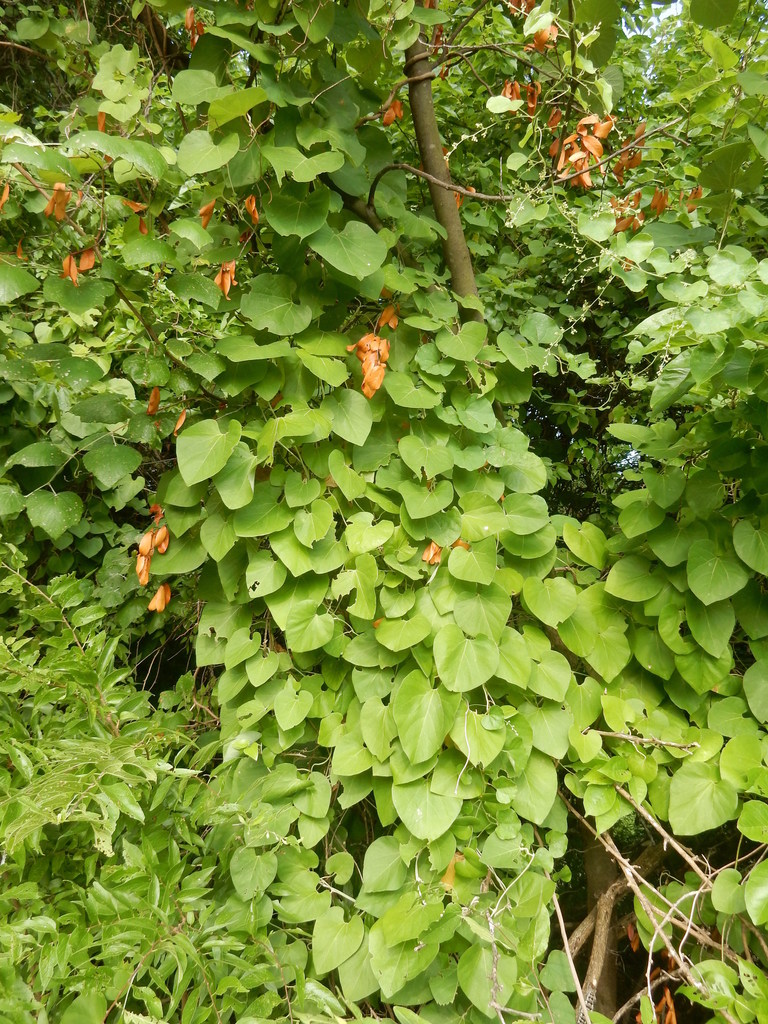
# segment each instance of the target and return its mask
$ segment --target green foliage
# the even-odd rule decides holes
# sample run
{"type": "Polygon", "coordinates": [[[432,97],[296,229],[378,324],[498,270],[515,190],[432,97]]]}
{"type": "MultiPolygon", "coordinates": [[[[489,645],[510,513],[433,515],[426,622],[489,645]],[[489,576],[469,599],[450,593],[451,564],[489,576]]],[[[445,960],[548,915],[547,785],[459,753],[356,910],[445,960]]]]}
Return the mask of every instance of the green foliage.
{"type": "MultiPolygon", "coordinates": [[[[653,872],[627,877],[643,948],[680,960],[679,997],[703,1004],[715,1021],[759,1021],[768,1015],[766,816],[768,486],[765,469],[768,273],[764,184],[766,51],[762,4],[693,0],[682,9],[630,3],[443,5],[215,0],[186,15],[170,0],[116,6],[100,0],[84,16],[61,5],[23,5],[5,14],[0,116],[0,455],[0,668],[0,846],[2,850],[0,1021],[96,1024],[284,1020],[318,1022],[391,1014],[404,1024],[526,1019],[573,1022],[576,984],[562,950],[560,901],[582,917],[579,817],[624,869],[650,837],[666,844],[653,872]],[[421,31],[436,65],[429,84],[449,172],[462,188],[458,227],[430,198],[425,136],[409,54],[421,31]],[[455,257],[465,241],[479,295],[457,285],[455,257]],[[508,98],[515,75],[529,102],[508,98]]],[[[645,955],[628,996],[645,990],[645,955]]]]}

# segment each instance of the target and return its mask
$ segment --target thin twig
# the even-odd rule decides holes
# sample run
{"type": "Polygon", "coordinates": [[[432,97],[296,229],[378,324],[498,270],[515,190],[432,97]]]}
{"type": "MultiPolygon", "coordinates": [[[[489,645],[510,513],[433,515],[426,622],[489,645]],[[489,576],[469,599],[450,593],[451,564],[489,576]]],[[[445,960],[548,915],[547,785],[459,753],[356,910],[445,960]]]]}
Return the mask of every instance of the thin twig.
{"type": "Polygon", "coordinates": [[[460,23],[447,39],[446,45],[450,46],[461,32],[491,0],[481,0],[473,9],[460,23]]]}
{"type": "Polygon", "coordinates": [[[494,91],[486,81],[479,74],[472,63],[469,57],[463,54],[459,54],[460,60],[466,63],[475,79],[483,86],[490,96],[494,96],[494,91]]]}
{"type": "Polygon", "coordinates": [[[628,741],[636,746],[652,745],[664,748],[670,748],[686,750],[692,750],[700,748],[699,742],[683,743],[664,741],[655,737],[648,737],[634,736],[629,734],[593,729],[585,729],[581,733],[591,732],[602,737],[628,741]]]}
{"type": "Polygon", "coordinates": [[[481,44],[475,45],[449,48],[447,55],[442,58],[443,61],[448,60],[455,56],[463,54],[470,54],[483,51],[498,52],[527,67],[550,81],[554,81],[560,78],[560,75],[546,70],[533,62],[506,47],[499,44],[481,44]]]}
{"type": "MultiPolygon", "coordinates": [[[[615,1014],[612,1019],[613,1024],[618,1024],[624,1014],[628,1011],[635,1005],[641,1002],[643,996],[647,995],[647,989],[644,989],[627,1000],[615,1014]]],[[[680,980],[681,976],[680,970],[672,972],[667,972],[663,971],[652,981],[651,986],[652,991],[664,983],[680,980]]]]}
{"type": "Polygon", "coordinates": [[[115,287],[118,294],[144,328],[146,332],[153,342],[159,346],[160,342],[156,333],[143,317],[134,304],[128,297],[120,285],[116,284],[115,287]]]}

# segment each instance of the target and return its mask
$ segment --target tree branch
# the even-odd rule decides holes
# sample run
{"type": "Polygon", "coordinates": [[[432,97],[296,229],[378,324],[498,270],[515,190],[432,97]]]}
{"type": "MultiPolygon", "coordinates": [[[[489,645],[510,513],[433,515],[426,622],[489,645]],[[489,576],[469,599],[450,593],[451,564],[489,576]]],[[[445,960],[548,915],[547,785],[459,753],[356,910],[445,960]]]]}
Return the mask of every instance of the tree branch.
{"type": "Polygon", "coordinates": [[[382,168],[373,179],[369,193],[367,206],[371,209],[375,209],[374,203],[376,189],[381,179],[390,171],[401,170],[422,178],[437,188],[442,189],[478,200],[496,202],[509,202],[519,197],[512,194],[487,194],[478,192],[456,184],[451,181],[442,179],[421,169],[406,163],[393,163],[382,168]]]}
{"type": "Polygon", "coordinates": [[[56,63],[56,58],[50,55],[45,54],[26,46],[12,41],[4,40],[0,40],[0,46],[16,49],[39,58],[46,61],[56,63]]]}

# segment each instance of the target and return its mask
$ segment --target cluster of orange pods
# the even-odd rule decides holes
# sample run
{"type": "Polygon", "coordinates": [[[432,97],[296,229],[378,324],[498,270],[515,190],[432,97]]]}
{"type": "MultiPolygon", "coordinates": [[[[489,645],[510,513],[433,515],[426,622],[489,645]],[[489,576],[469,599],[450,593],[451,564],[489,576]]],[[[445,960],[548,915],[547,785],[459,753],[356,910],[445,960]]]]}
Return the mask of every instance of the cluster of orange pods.
{"type": "Polygon", "coordinates": [[[78,274],[92,269],[95,264],[95,250],[89,247],[80,254],[78,269],[77,254],[68,254],[62,261],[63,270],[59,277],[63,278],[69,278],[75,287],[78,287],[78,274]]]}
{"type": "Polygon", "coordinates": [[[396,99],[391,102],[382,115],[382,123],[386,128],[393,123],[396,119],[402,120],[404,113],[401,101],[396,99]]]}
{"type": "MultiPolygon", "coordinates": [[[[164,554],[168,549],[170,538],[167,526],[158,524],[163,515],[163,509],[158,505],[153,505],[150,509],[155,521],[155,526],[146,532],[140,540],[136,566],[136,574],[142,587],[148,585],[151,562],[155,553],[164,554]]],[[[150,611],[162,612],[169,603],[171,596],[171,591],[168,583],[162,583],[147,606],[150,611]]]]}
{"type": "MultiPolygon", "coordinates": [[[[587,188],[591,188],[590,162],[592,158],[599,164],[604,152],[602,140],[606,138],[614,126],[615,118],[610,115],[602,120],[596,115],[590,115],[581,119],[578,123],[576,132],[563,139],[555,138],[550,146],[549,155],[557,160],[556,168],[561,179],[567,179],[571,187],[581,186],[587,188]]],[[[555,110],[550,118],[550,127],[555,127],[561,118],[555,116],[560,112],[555,110]]],[[[600,169],[601,173],[605,174],[605,164],[600,169]]]]}
{"type": "Polygon", "coordinates": [[[204,24],[201,20],[196,20],[194,7],[190,7],[186,10],[185,17],[185,27],[189,33],[190,37],[190,48],[193,49],[200,36],[204,33],[204,24]]]}
{"type": "MultiPolygon", "coordinates": [[[[642,196],[642,191],[638,189],[634,194],[621,200],[611,197],[610,202],[616,217],[616,224],[614,228],[614,235],[631,229],[637,231],[643,226],[647,213],[639,208],[642,196]]],[[[669,205],[669,189],[660,189],[656,187],[652,198],[647,209],[651,215],[661,216],[669,205]]],[[[684,192],[680,191],[680,203],[686,203],[687,212],[691,213],[695,209],[703,191],[701,186],[696,186],[689,194],[687,199],[684,192]]]]}
{"type": "Polygon", "coordinates": [[[645,140],[645,134],[646,122],[641,122],[635,130],[634,135],[624,140],[617,160],[612,167],[612,172],[620,183],[623,184],[625,171],[639,166],[642,159],[641,147],[645,140]]]}
{"type": "Polygon", "coordinates": [[[368,333],[346,348],[349,352],[354,351],[361,363],[363,376],[362,387],[362,392],[364,396],[370,399],[382,385],[386,370],[386,365],[390,351],[390,345],[388,340],[374,333],[368,333]]]}
{"type": "MultiPolygon", "coordinates": [[[[538,103],[538,99],[541,92],[541,87],[539,82],[524,85],[526,96],[526,109],[529,116],[533,117],[536,111],[538,103]]],[[[522,90],[520,85],[516,80],[512,81],[506,80],[502,89],[501,95],[506,98],[512,100],[522,100],[522,90]]]]}

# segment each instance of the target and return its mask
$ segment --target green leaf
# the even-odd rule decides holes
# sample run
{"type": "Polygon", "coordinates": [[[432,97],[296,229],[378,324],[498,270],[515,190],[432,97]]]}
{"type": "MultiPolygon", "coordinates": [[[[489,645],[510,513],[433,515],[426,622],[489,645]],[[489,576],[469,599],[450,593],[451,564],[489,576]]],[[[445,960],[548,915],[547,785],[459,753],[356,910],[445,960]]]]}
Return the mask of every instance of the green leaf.
{"type": "Polygon", "coordinates": [[[381,267],[387,255],[387,245],[381,236],[360,221],[352,220],[339,233],[326,225],[308,239],[310,247],[332,266],[343,273],[354,278],[362,279],[369,276],[381,267]]]}
{"type": "Polygon", "coordinates": [[[95,423],[114,424],[123,422],[128,419],[128,411],[124,403],[117,397],[107,394],[102,394],[84,399],[76,403],[71,409],[74,414],[86,423],[95,423]]]}
{"type": "Polygon", "coordinates": [[[730,915],[743,913],[746,908],[745,890],[742,884],[742,875],[736,868],[724,868],[717,873],[711,892],[712,903],[716,911],[730,915]]]}
{"type": "Polygon", "coordinates": [[[199,69],[185,69],[180,71],[174,76],[171,95],[174,103],[194,106],[213,101],[224,90],[219,86],[215,75],[212,71],[199,69]]]}
{"type": "Polygon", "coordinates": [[[448,571],[456,579],[468,582],[487,585],[493,582],[497,570],[496,555],[496,542],[492,539],[471,544],[469,551],[459,545],[451,551],[448,561],[448,571]]]}
{"type": "Polygon", "coordinates": [[[476,322],[467,322],[455,333],[449,330],[440,331],[435,338],[435,342],[439,350],[450,359],[467,362],[473,361],[482,349],[487,337],[487,325],[476,322]]]}
{"type": "Polygon", "coordinates": [[[497,1016],[495,1006],[505,1007],[514,992],[517,978],[517,961],[515,957],[483,945],[475,944],[464,951],[458,962],[458,979],[462,990],[469,1000],[481,1013],[490,1018],[497,1016]]]}
{"type": "Polygon", "coordinates": [[[271,851],[260,853],[254,848],[242,847],[235,851],[230,862],[230,874],[237,893],[242,900],[249,901],[256,895],[264,892],[269,884],[273,881],[277,870],[277,859],[271,851]]]}
{"type": "Polygon", "coordinates": [[[401,485],[400,490],[408,515],[413,519],[422,519],[435,515],[447,507],[451,502],[454,494],[452,484],[446,480],[441,480],[432,488],[415,484],[410,481],[404,481],[401,485]]]}
{"type": "Polygon", "coordinates": [[[461,797],[438,795],[432,792],[427,780],[421,779],[410,783],[392,786],[392,798],[396,811],[411,834],[418,839],[434,842],[450,828],[461,810],[463,801],[461,797]]]}
{"type": "Polygon", "coordinates": [[[619,598],[632,602],[642,602],[652,599],[661,589],[663,581],[658,575],[651,575],[651,564],[645,559],[639,556],[628,556],[623,558],[613,566],[608,575],[605,586],[607,593],[619,598]]]}
{"type": "Polygon", "coordinates": [[[168,550],[164,555],[153,558],[151,570],[152,575],[158,575],[162,577],[175,574],[186,575],[199,568],[208,557],[207,552],[199,538],[186,535],[181,538],[174,538],[168,550]]]}
{"type": "Polygon", "coordinates": [[[747,583],[749,575],[740,562],[730,555],[722,553],[714,542],[709,540],[703,540],[692,543],[687,560],[687,577],[690,588],[703,604],[708,605],[727,599],[740,591],[747,583]]]}
{"type": "Polygon", "coordinates": [[[244,295],[241,301],[241,310],[256,328],[281,336],[289,336],[299,334],[309,326],[312,316],[310,307],[294,300],[295,283],[293,279],[284,275],[262,274],[251,281],[250,291],[244,295]]]}
{"type": "Polygon", "coordinates": [[[429,409],[440,405],[442,401],[441,395],[430,388],[421,385],[409,374],[393,370],[388,370],[384,379],[384,389],[395,404],[403,408],[416,409],[429,409]]]}
{"type": "Polygon", "coordinates": [[[177,162],[181,171],[188,176],[208,173],[225,165],[237,154],[239,147],[239,140],[236,133],[227,134],[220,143],[215,143],[209,132],[201,130],[193,130],[184,136],[177,154],[177,162]]]}
{"type": "Polygon", "coordinates": [[[527,763],[517,779],[517,790],[511,800],[511,806],[521,817],[537,824],[542,824],[551,810],[556,798],[558,782],[556,769],[550,758],[536,750],[533,750],[527,763]]]}
{"type": "Polygon", "coordinates": [[[393,711],[399,738],[408,759],[414,764],[428,760],[441,749],[446,732],[445,714],[439,690],[432,688],[427,678],[420,671],[412,671],[399,685],[393,701],[393,711]]]}
{"type": "Polygon", "coordinates": [[[284,503],[279,503],[280,490],[265,482],[255,485],[251,501],[236,511],[233,520],[235,532],[241,537],[259,537],[277,533],[289,524],[293,518],[292,510],[284,503]]]}
{"type": "Polygon", "coordinates": [[[4,518],[17,516],[24,508],[24,500],[21,494],[17,488],[9,485],[0,484],[0,517],[4,518]]]}
{"type": "Polygon", "coordinates": [[[745,803],[743,807],[737,823],[740,832],[747,838],[757,843],[763,844],[768,842],[768,805],[760,801],[750,800],[745,803]]]}
{"type": "Polygon", "coordinates": [[[440,474],[446,473],[453,469],[454,459],[450,450],[439,445],[429,444],[419,437],[412,434],[406,434],[398,443],[399,451],[404,462],[417,478],[421,479],[422,471],[429,480],[440,474]]]}
{"type": "Polygon", "coordinates": [[[362,944],[365,931],[362,918],[356,915],[346,922],[343,910],[339,907],[332,907],[315,921],[312,937],[312,951],[314,966],[320,977],[335,969],[352,956],[362,944]]]}
{"type": "Polygon", "coordinates": [[[436,667],[442,683],[451,691],[463,692],[481,686],[493,676],[499,664],[499,647],[491,638],[482,636],[475,638],[466,637],[458,626],[450,624],[441,628],[435,638],[433,649],[436,667]]]}
{"type": "Polygon", "coordinates": [[[571,582],[563,578],[548,578],[542,581],[534,576],[525,581],[523,588],[523,596],[530,611],[545,624],[554,627],[569,617],[575,609],[578,601],[578,592],[571,582]]]}
{"type": "Polygon", "coordinates": [[[367,485],[364,479],[347,466],[343,453],[338,449],[334,449],[329,456],[328,465],[329,471],[334,481],[344,496],[349,501],[353,501],[364,493],[367,485]]]}
{"type": "Polygon", "coordinates": [[[344,163],[344,153],[332,150],[307,156],[298,149],[291,147],[274,147],[265,147],[262,152],[276,172],[278,183],[281,183],[285,174],[289,173],[296,182],[310,182],[316,180],[322,174],[337,171],[344,163]]]}
{"type": "Polygon", "coordinates": [[[459,710],[450,732],[451,738],[457,747],[472,764],[486,767],[492,763],[504,747],[506,738],[506,723],[502,717],[488,714],[481,714],[466,707],[459,710]]]}
{"type": "MultiPolygon", "coordinates": [[[[166,242],[148,236],[144,237],[139,236],[124,244],[121,249],[122,260],[126,267],[135,268],[143,268],[174,261],[176,257],[176,250],[166,242]]],[[[56,298],[66,308],[78,301],[73,292],[81,290],[72,288],[72,292],[66,298],[56,298]]],[[[61,281],[62,286],[72,282],[61,281]]],[[[61,297],[63,289],[57,289],[61,297]]],[[[87,292],[88,298],[91,294],[87,292]]]]}
{"type": "Polygon", "coordinates": [[[146,142],[109,133],[94,131],[84,131],[72,136],[68,139],[64,148],[65,152],[78,153],[98,152],[107,155],[113,159],[121,159],[132,165],[136,170],[150,178],[157,180],[163,179],[168,170],[168,163],[158,148],[146,142]]]}
{"type": "Polygon", "coordinates": [[[504,505],[508,529],[517,536],[525,536],[536,532],[544,527],[549,521],[549,513],[546,503],[542,497],[536,494],[516,493],[507,495],[504,505]]]}
{"type": "Polygon", "coordinates": [[[313,695],[307,691],[296,690],[291,681],[287,681],[281,691],[274,698],[274,712],[277,723],[281,729],[286,731],[294,728],[304,720],[313,703],[313,695]]]}
{"type": "MultiPolygon", "coordinates": [[[[103,308],[108,298],[115,293],[115,286],[109,281],[85,281],[81,278],[76,289],[71,280],[62,281],[57,278],[46,278],[43,293],[48,302],[54,302],[58,305],[79,316],[91,309],[103,308]]],[[[168,254],[171,259],[174,255],[170,250],[168,254]]]]}
{"type": "Polygon", "coordinates": [[[265,91],[260,87],[256,86],[248,88],[233,88],[226,92],[221,94],[211,101],[208,111],[208,121],[211,128],[215,129],[228,122],[247,113],[257,105],[267,103],[267,97],[265,91]]]}
{"type": "Polygon", "coordinates": [[[750,871],[745,884],[745,900],[747,913],[755,925],[762,926],[768,923],[768,863],[763,862],[758,864],[750,871]]]}
{"type": "Polygon", "coordinates": [[[22,268],[12,266],[0,261],[0,305],[10,305],[23,296],[37,290],[40,286],[40,282],[33,276],[22,268]]]}
{"type": "Polygon", "coordinates": [[[388,649],[397,652],[409,649],[424,640],[431,632],[431,626],[429,622],[424,616],[417,615],[412,618],[388,620],[382,621],[376,630],[376,638],[378,642],[388,649]]]}
{"type": "Polygon", "coordinates": [[[746,671],[743,678],[743,684],[744,692],[753,715],[760,723],[768,723],[768,660],[758,659],[746,671]]]}
{"type": "Polygon", "coordinates": [[[229,509],[238,509],[248,504],[253,499],[255,474],[258,463],[256,457],[252,455],[247,445],[240,440],[234,448],[224,468],[217,473],[213,479],[215,487],[225,506],[229,509]]]}
{"type": "Polygon", "coordinates": [[[711,29],[730,24],[738,8],[738,0],[691,0],[690,13],[693,20],[703,27],[711,29]]]}
{"type": "Polygon", "coordinates": [[[33,527],[38,527],[54,540],[79,523],[83,514],[83,502],[77,494],[66,492],[54,494],[47,491],[36,491],[26,497],[26,513],[33,527]]]}
{"type": "Polygon", "coordinates": [[[701,603],[691,594],[686,594],[686,617],[691,633],[698,644],[713,657],[719,658],[727,648],[735,625],[735,614],[729,601],[717,602],[708,606],[701,603]]]}
{"type": "Polygon", "coordinates": [[[735,817],[738,809],[738,794],[732,785],[722,779],[716,766],[708,763],[686,762],[673,775],[670,789],[669,810],[669,821],[676,835],[694,835],[720,827],[735,817]]]}
{"type": "Polygon", "coordinates": [[[116,486],[120,480],[136,471],[142,463],[141,455],[134,449],[124,445],[109,445],[91,449],[83,458],[83,463],[88,472],[93,474],[101,488],[107,490],[116,486]]]}
{"type": "Polygon", "coordinates": [[[101,1024],[107,1011],[107,1002],[105,996],[99,992],[89,992],[78,995],[61,1016],[59,1024],[101,1024]]]}
{"type": "Polygon", "coordinates": [[[330,202],[330,192],[321,185],[310,192],[290,185],[273,195],[266,209],[267,218],[273,229],[281,235],[297,235],[301,240],[317,232],[325,223],[328,214],[330,202]]]}
{"type": "Polygon", "coordinates": [[[190,486],[211,478],[221,471],[227,463],[240,438],[241,426],[238,420],[230,420],[224,430],[218,420],[202,420],[184,429],[178,438],[176,446],[179,470],[186,485],[190,486]]]}
{"type": "Polygon", "coordinates": [[[733,535],[734,549],[741,560],[750,568],[764,576],[768,574],[768,532],[762,529],[755,529],[748,520],[740,520],[734,528],[733,535]]]}
{"type": "Polygon", "coordinates": [[[333,432],[351,443],[359,446],[365,444],[371,430],[373,420],[370,403],[363,395],[358,392],[345,388],[337,391],[326,399],[321,406],[321,410],[331,417],[333,432]]]}
{"type": "Polygon", "coordinates": [[[570,666],[566,658],[557,651],[544,651],[536,664],[528,681],[528,688],[541,696],[560,702],[564,700],[570,684],[572,675],[570,666]]]}

